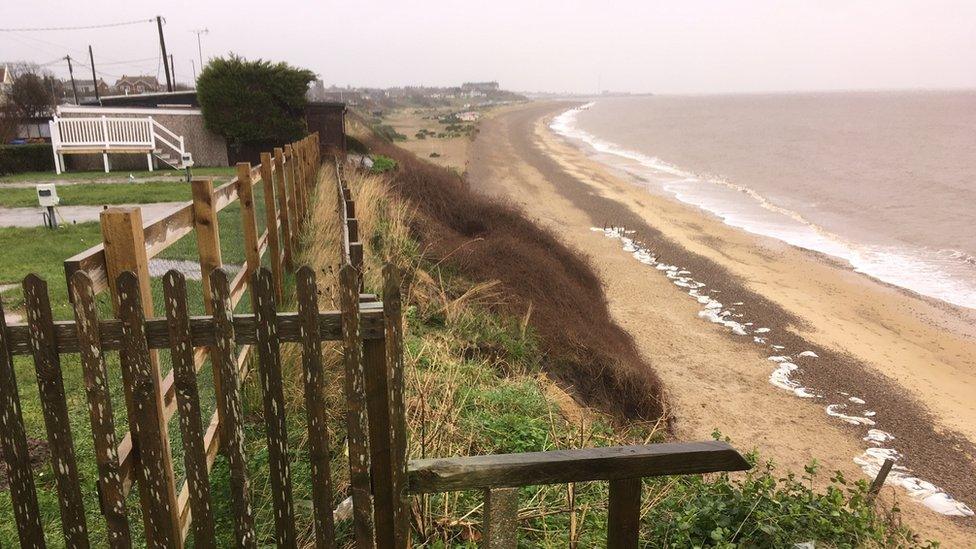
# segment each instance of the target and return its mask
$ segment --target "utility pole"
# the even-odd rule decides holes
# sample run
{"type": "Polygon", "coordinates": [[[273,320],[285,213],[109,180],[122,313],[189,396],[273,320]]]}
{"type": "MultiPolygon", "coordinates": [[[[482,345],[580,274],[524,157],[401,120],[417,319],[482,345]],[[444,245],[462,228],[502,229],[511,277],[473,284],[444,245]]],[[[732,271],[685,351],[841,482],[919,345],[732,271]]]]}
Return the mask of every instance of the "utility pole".
{"type": "Polygon", "coordinates": [[[92,47],[90,44],[88,48],[89,50],[91,67],[92,71],[92,78],[96,101],[101,105],[100,97],[98,88],[94,62],[93,55],[92,47]]]}
{"type": "Polygon", "coordinates": [[[65,57],[68,63],[69,72],[75,103],[77,106],[79,103],[77,89],[74,77],[70,54],[65,57]]]}
{"type": "Polygon", "coordinates": [[[210,33],[208,32],[210,31],[206,28],[200,29],[190,31],[197,35],[198,43],[198,56],[200,65],[202,70],[204,66],[202,59],[202,54],[201,35],[210,33]]]}
{"type": "MultiPolygon", "coordinates": [[[[174,88],[176,84],[175,65],[172,54],[170,54],[170,72],[172,77],[173,83],[174,88]]],[[[173,91],[172,87],[169,91],[173,91]]]]}
{"type": "Polygon", "coordinates": [[[195,89],[195,83],[197,79],[196,69],[195,62],[194,62],[191,57],[190,62],[191,60],[191,66],[193,74],[194,87],[195,89]]]}
{"type": "Polygon", "coordinates": [[[167,91],[172,92],[173,90],[173,86],[170,71],[170,61],[167,55],[165,42],[162,27],[162,20],[161,16],[156,16],[156,20],[157,24],[163,61],[167,84],[167,91]]]}

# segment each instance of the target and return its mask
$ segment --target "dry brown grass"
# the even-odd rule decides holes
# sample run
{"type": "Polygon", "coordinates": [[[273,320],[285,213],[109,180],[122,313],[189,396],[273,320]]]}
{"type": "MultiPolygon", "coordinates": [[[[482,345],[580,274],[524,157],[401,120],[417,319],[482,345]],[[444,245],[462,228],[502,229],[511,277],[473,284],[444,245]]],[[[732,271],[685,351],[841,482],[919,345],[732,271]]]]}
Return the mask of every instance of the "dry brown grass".
{"type": "Polygon", "coordinates": [[[409,219],[411,234],[422,246],[422,253],[428,261],[453,269],[472,281],[494,284],[493,288],[501,298],[497,309],[511,315],[524,316],[538,333],[546,356],[545,370],[578,399],[622,418],[654,421],[668,415],[662,384],[650,365],[638,353],[629,334],[615,324],[610,316],[602,286],[587,258],[558,241],[553,234],[530,221],[514,206],[472,192],[454,172],[418,159],[398,148],[374,138],[368,143],[373,150],[396,159],[400,166],[389,176],[392,193],[416,209],[409,219]]]}

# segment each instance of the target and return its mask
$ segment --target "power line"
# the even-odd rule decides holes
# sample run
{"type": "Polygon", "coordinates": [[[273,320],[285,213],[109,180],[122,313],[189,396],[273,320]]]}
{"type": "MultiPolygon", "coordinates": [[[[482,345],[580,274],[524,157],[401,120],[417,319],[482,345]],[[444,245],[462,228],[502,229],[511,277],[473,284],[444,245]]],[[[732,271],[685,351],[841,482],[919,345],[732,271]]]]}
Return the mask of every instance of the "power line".
{"type": "Polygon", "coordinates": [[[81,26],[53,27],[29,28],[0,28],[0,32],[24,32],[47,31],[62,31],[81,30],[96,29],[114,27],[133,25],[142,23],[153,22],[155,19],[141,19],[130,21],[93,25],[81,26]]]}

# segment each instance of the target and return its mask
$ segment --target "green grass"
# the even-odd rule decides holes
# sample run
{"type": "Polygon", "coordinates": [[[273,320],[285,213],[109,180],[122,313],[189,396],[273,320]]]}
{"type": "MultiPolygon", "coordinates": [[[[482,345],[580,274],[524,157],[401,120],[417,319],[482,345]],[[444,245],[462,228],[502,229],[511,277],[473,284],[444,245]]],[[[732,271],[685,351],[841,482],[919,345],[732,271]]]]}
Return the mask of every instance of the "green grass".
{"type": "MultiPolygon", "coordinates": [[[[62,206],[79,205],[107,205],[189,201],[191,197],[190,185],[184,182],[161,181],[141,183],[101,183],[66,185],[58,186],[57,191],[62,206]]],[[[0,187],[0,207],[33,207],[38,205],[35,188],[25,187],[0,187]]]]}
{"type": "MultiPolygon", "coordinates": [[[[27,273],[35,272],[47,281],[55,320],[73,320],[63,270],[63,260],[102,241],[99,225],[95,222],[66,226],[54,231],[43,228],[0,228],[0,248],[5,252],[0,267],[0,284],[18,284],[1,295],[5,310],[22,311],[23,299],[19,284],[27,273]]],[[[92,547],[107,546],[104,519],[99,511],[96,483],[98,478],[80,361],[76,354],[65,354],[60,360],[79,472],[79,477],[92,547]]],[[[15,370],[27,434],[30,438],[44,440],[46,436],[33,363],[28,357],[16,357],[15,370]]],[[[267,479],[267,454],[264,439],[260,392],[251,378],[251,392],[246,405],[249,464],[255,479],[267,479]]],[[[57,492],[49,462],[37,469],[36,482],[41,518],[48,544],[53,547],[63,546],[57,492]]],[[[218,214],[223,261],[228,265],[242,265],[245,260],[240,203],[234,202],[218,214]]],[[[219,458],[212,473],[213,499],[221,546],[231,546],[232,515],[225,462],[219,458]]],[[[117,436],[121,437],[127,430],[127,418],[118,353],[106,353],[117,436]]],[[[9,491],[0,491],[0,547],[17,546],[17,535],[9,491]]],[[[215,404],[212,373],[208,361],[199,372],[198,379],[204,422],[208,421],[215,404]]],[[[158,256],[167,259],[198,260],[196,241],[191,232],[158,256]]],[[[179,485],[184,475],[182,441],[176,415],[169,423],[174,470],[179,485]]],[[[297,501],[311,499],[310,473],[306,462],[296,464],[293,471],[297,501]]],[[[270,494],[266,485],[255,482],[255,508],[267,526],[265,541],[270,533],[270,494]]],[[[136,547],[143,536],[137,489],[133,489],[126,502],[136,547]]],[[[191,315],[204,314],[201,281],[186,280],[191,315]]],[[[289,417],[292,448],[302,449],[304,416],[296,413],[289,417]]],[[[266,228],[262,186],[255,186],[256,217],[259,234],[266,228]]],[[[155,316],[162,316],[164,311],[161,278],[151,280],[155,316]]],[[[100,318],[112,317],[108,291],[97,296],[100,318]]],[[[160,368],[164,375],[170,368],[171,361],[167,350],[160,353],[160,368]]],[[[246,293],[236,312],[249,312],[250,306],[246,293]]],[[[293,295],[293,281],[289,275],[286,279],[286,295],[293,295]]],[[[309,511],[299,503],[297,512],[307,521],[309,511]]],[[[262,263],[268,267],[270,259],[266,252],[262,263]]],[[[283,309],[294,310],[294,304],[285,304],[283,309]]]]}
{"type": "MultiPolygon", "coordinates": [[[[126,178],[131,174],[137,178],[150,178],[162,176],[184,176],[186,172],[170,169],[150,171],[135,171],[119,170],[108,173],[101,171],[67,172],[57,175],[53,171],[35,172],[29,172],[0,176],[0,183],[63,180],[80,181],[95,181],[101,179],[115,179],[126,178]]],[[[235,167],[197,167],[192,169],[192,175],[197,176],[210,176],[228,180],[236,174],[235,167]]]]}

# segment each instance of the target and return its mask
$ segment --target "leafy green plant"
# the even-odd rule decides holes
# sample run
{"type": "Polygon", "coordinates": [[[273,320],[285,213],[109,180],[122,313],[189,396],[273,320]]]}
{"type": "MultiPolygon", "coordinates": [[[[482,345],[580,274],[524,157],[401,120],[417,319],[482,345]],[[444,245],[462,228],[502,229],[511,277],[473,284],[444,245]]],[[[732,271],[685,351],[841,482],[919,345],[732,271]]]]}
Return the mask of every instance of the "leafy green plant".
{"type": "Polygon", "coordinates": [[[381,155],[376,155],[372,157],[373,163],[371,170],[374,173],[384,173],[396,169],[397,165],[396,161],[389,157],[381,155]]]}
{"type": "Polygon", "coordinates": [[[212,59],[202,71],[197,82],[197,93],[206,125],[211,130],[223,136],[235,146],[251,143],[270,142],[284,143],[301,137],[306,129],[303,116],[308,86],[315,76],[312,71],[295,67],[283,62],[274,63],[263,60],[249,61],[232,53],[228,58],[219,57],[212,59]]]}

